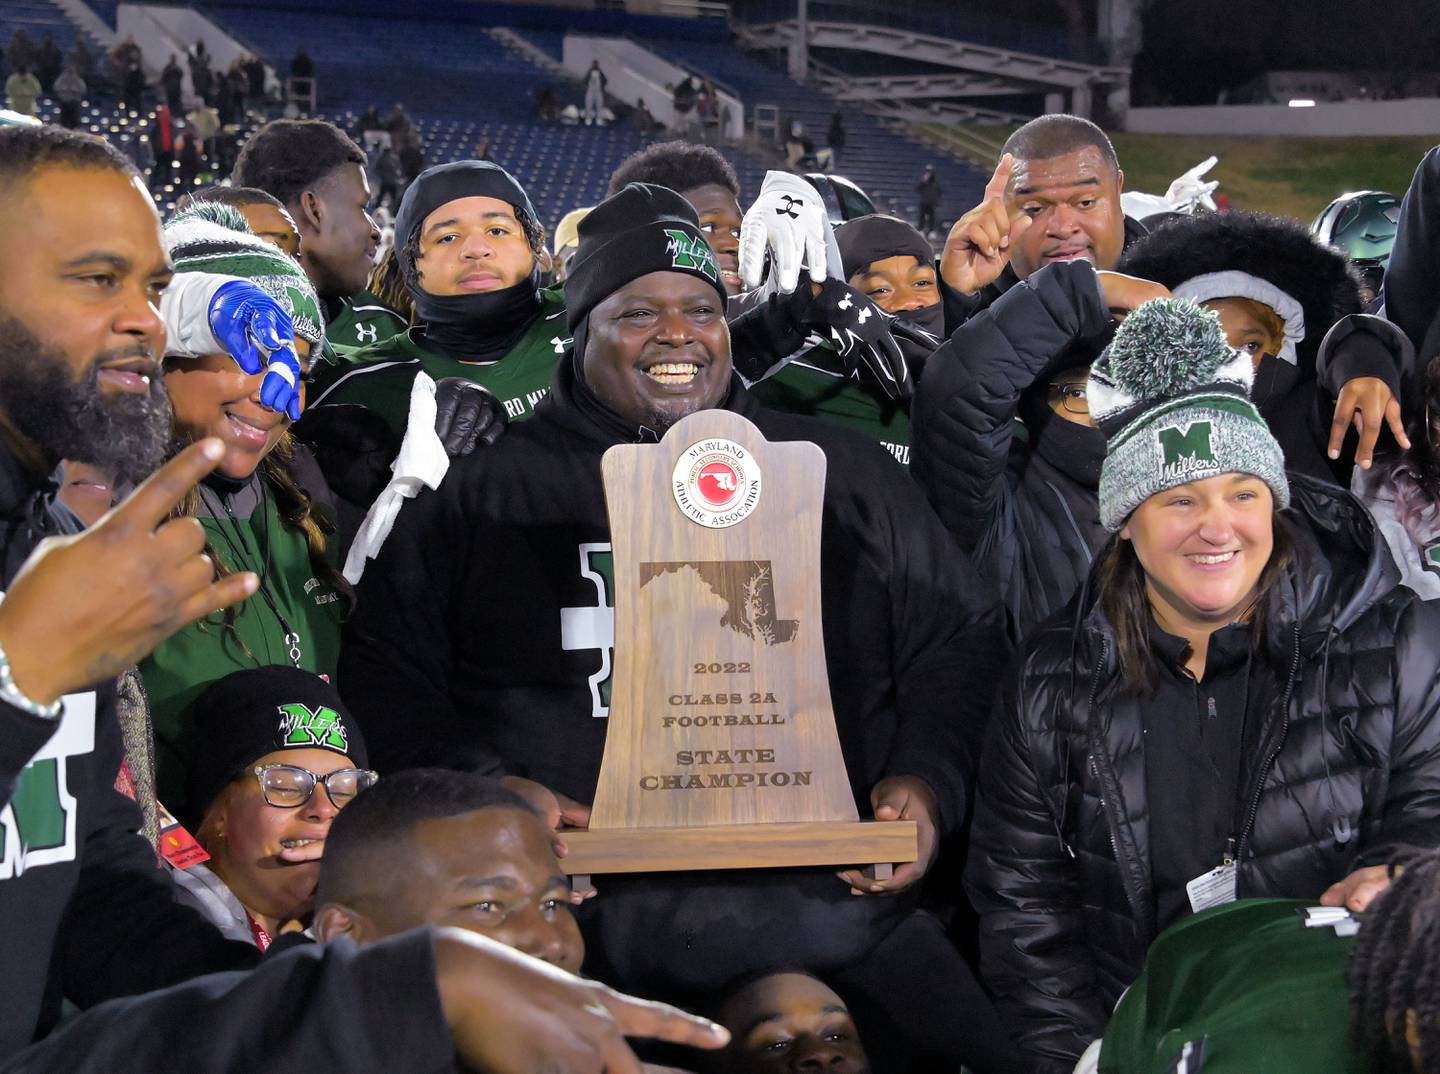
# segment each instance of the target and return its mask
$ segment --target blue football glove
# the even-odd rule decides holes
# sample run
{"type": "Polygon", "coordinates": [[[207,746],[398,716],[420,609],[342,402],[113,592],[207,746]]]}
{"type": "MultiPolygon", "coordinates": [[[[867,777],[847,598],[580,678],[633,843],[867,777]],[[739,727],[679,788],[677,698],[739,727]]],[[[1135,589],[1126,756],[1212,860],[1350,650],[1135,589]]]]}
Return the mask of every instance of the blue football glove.
{"type": "Polygon", "coordinates": [[[250,281],[236,279],[223,284],[213,295],[209,309],[209,320],[212,333],[245,373],[252,376],[264,370],[260,399],[263,406],[298,420],[301,411],[300,392],[301,367],[293,346],[294,330],[291,316],[274,298],[250,281]]]}

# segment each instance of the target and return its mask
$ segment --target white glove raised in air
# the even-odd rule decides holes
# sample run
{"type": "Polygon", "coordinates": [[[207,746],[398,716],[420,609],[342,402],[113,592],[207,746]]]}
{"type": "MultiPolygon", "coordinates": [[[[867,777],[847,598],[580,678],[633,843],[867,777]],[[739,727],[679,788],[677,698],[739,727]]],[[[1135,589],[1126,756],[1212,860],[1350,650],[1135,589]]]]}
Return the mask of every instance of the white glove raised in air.
{"type": "Polygon", "coordinates": [[[1201,179],[1218,161],[1218,157],[1212,155],[1198,165],[1184,173],[1172,182],[1165,195],[1166,199],[1175,211],[1190,212],[1200,209],[1215,211],[1217,207],[1211,196],[1220,184],[1218,180],[1205,181],[1201,179]]]}
{"type": "Polygon", "coordinates": [[[789,173],[772,170],[767,173],[760,194],[744,216],[740,236],[739,267],[744,286],[748,291],[757,288],[763,279],[766,249],[771,252],[779,291],[789,293],[798,286],[801,270],[805,269],[814,283],[823,283],[828,274],[827,243],[830,227],[820,193],[806,181],[789,173]]]}
{"type": "Polygon", "coordinates": [[[1218,161],[1217,156],[1211,156],[1173,181],[1163,196],[1128,191],[1121,195],[1122,208],[1126,216],[1139,220],[1160,213],[1178,213],[1191,214],[1198,210],[1215,211],[1217,207],[1212,196],[1220,184],[1218,180],[1205,181],[1201,179],[1218,161]]]}

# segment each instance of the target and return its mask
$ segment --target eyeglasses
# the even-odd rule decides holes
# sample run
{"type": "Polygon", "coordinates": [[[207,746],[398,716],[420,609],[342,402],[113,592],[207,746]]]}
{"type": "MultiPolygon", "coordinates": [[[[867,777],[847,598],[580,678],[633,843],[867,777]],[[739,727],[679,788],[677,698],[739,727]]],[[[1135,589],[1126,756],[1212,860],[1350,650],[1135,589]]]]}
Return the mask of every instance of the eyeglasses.
{"type": "Polygon", "coordinates": [[[301,767],[284,764],[271,764],[254,767],[253,771],[259,781],[266,804],[280,808],[297,808],[306,804],[314,794],[317,784],[323,784],[330,800],[336,809],[343,808],[360,792],[373,786],[379,779],[374,771],[351,768],[342,769],[320,776],[301,767]]]}
{"type": "Polygon", "coordinates": [[[1089,415],[1087,391],[1085,387],[1080,385],[1063,383],[1050,383],[1048,387],[1049,391],[1060,395],[1062,408],[1067,412],[1079,415],[1089,415]]]}

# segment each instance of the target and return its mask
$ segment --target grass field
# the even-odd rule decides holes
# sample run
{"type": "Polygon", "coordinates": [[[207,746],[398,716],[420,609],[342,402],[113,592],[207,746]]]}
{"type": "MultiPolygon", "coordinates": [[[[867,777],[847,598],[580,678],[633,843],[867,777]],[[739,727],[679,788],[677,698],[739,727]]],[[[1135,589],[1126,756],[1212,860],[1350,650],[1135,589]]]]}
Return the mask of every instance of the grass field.
{"type": "MultiPolygon", "coordinates": [[[[1126,188],[1162,195],[1174,178],[1212,154],[1221,158],[1206,178],[1219,179],[1233,206],[1291,216],[1307,224],[1337,195],[1348,190],[1379,189],[1403,196],[1421,156],[1440,141],[1440,137],[1351,138],[1177,136],[1116,133],[1111,135],[1126,176],[1126,188]]],[[[993,141],[1003,141],[1010,131],[1000,127],[970,127],[971,131],[993,141]]],[[[936,125],[930,129],[942,137],[946,125],[936,125]]]]}

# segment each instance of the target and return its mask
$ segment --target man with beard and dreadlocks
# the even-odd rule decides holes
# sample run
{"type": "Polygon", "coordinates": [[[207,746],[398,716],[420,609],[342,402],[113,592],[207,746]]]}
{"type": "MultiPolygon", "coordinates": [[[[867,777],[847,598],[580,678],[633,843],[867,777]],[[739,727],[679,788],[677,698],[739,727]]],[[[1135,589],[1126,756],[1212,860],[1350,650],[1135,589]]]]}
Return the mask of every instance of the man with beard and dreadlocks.
{"type": "MultiPolygon", "coordinates": [[[[436,491],[423,491],[404,512],[362,583],[343,649],[339,682],[382,771],[432,763],[500,776],[535,804],[550,826],[586,824],[607,730],[613,608],[595,583],[610,571],[610,530],[600,476],[601,456],[614,444],[657,441],[674,422],[700,409],[723,408],[746,416],[772,441],[811,440],[827,455],[820,571],[824,639],[838,732],[856,796],[879,819],[914,818],[921,827],[919,859],[880,883],[853,871],[788,871],[783,875],[613,878],[583,916],[600,977],[673,997],[708,992],[746,972],[777,964],[850,971],[893,934],[949,1003],[986,1005],[962,961],[931,920],[910,916],[910,898],[852,898],[849,893],[894,893],[916,887],[963,818],[973,759],[1005,648],[998,609],[887,452],[847,429],[758,407],[733,372],[724,285],[692,205],[668,188],[634,183],[596,207],[579,225],[580,245],[567,282],[567,316],[576,351],[556,366],[551,388],[531,419],[512,427],[497,444],[458,463],[436,491]],[[736,943],[735,921],[747,923],[747,942],[736,943]]],[[[995,1054],[994,1024],[977,1015],[957,1029],[937,1014],[919,1031],[940,1034],[982,1070],[995,1054]]],[[[895,1014],[894,990],[886,970],[857,983],[895,1014]]]]}

